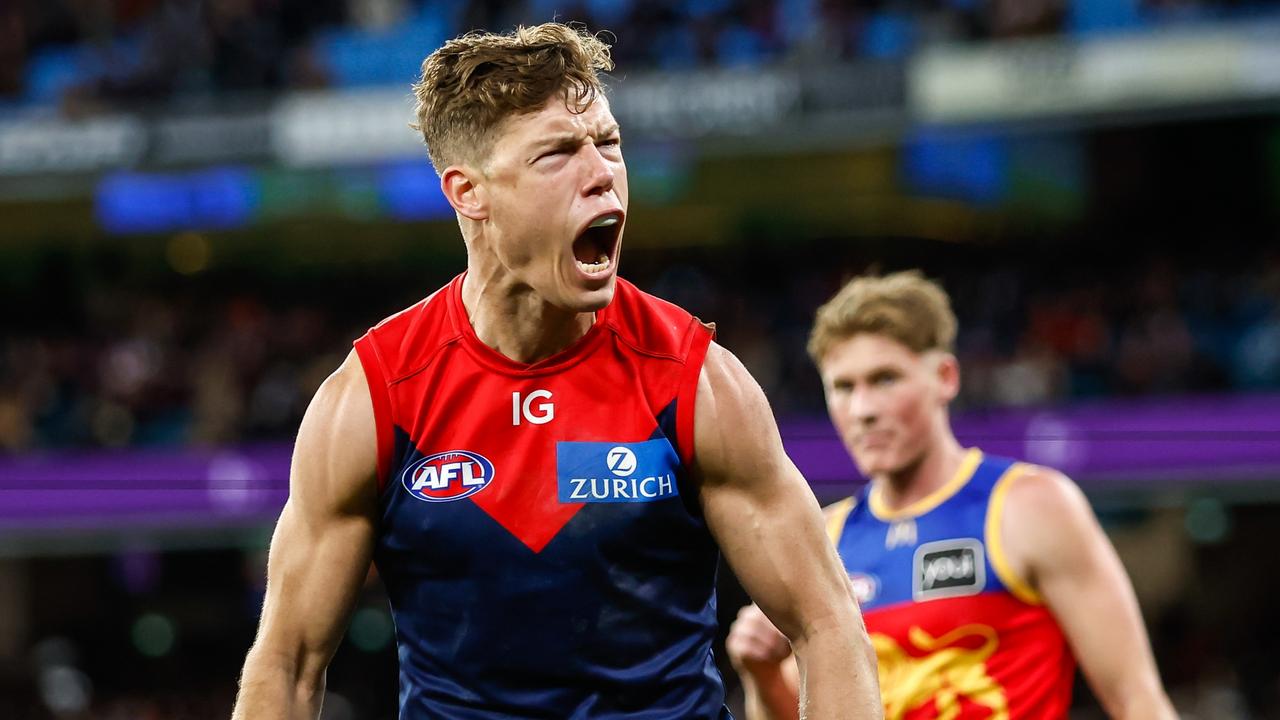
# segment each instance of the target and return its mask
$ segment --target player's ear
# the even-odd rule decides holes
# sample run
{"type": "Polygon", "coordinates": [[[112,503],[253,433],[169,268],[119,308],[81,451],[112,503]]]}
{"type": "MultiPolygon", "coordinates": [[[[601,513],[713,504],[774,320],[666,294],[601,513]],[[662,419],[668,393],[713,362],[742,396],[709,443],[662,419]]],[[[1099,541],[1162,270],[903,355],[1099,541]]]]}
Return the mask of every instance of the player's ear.
{"type": "Polygon", "coordinates": [[[960,367],[957,359],[952,353],[938,353],[936,371],[942,398],[946,402],[951,402],[958,394],[960,386],[960,367]]]}
{"type": "Polygon", "coordinates": [[[469,219],[479,221],[487,219],[488,213],[487,198],[482,186],[479,182],[480,173],[469,166],[451,165],[445,169],[441,175],[441,189],[446,199],[457,213],[469,219]]]}

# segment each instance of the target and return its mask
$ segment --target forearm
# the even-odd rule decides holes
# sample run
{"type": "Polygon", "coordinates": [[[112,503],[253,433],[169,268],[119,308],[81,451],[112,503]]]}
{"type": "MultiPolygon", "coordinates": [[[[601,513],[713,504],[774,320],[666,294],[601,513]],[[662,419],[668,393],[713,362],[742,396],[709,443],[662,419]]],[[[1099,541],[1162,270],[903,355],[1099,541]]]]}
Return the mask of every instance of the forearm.
{"type": "Polygon", "coordinates": [[[1167,698],[1163,704],[1144,708],[1134,707],[1121,714],[1112,715],[1113,720],[1178,720],[1178,715],[1167,698]]]}
{"type": "Polygon", "coordinates": [[[1101,698],[1105,709],[1111,720],[1178,720],[1178,715],[1167,695],[1157,681],[1154,686],[1131,692],[1113,699],[1101,698]]]}
{"type": "Polygon", "coordinates": [[[806,637],[793,642],[799,669],[800,717],[804,720],[877,720],[884,717],[878,683],[875,654],[862,623],[840,625],[808,633],[806,637]]]}
{"type": "Polygon", "coordinates": [[[325,675],[323,671],[302,673],[297,665],[279,657],[271,657],[262,652],[250,651],[244,667],[232,720],[254,720],[258,718],[280,718],[286,720],[315,720],[320,713],[325,686],[325,675]]]}

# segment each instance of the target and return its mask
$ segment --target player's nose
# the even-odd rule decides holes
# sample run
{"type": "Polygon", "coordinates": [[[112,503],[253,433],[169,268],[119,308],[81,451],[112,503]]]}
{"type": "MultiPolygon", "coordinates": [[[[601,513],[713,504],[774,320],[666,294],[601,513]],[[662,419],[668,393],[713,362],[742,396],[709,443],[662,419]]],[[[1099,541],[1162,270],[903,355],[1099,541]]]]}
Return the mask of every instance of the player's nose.
{"type": "Polygon", "coordinates": [[[850,419],[862,425],[873,425],[879,414],[878,402],[872,394],[860,388],[854,390],[851,394],[848,409],[850,419]]]}
{"type": "Polygon", "coordinates": [[[613,190],[616,177],[614,169],[611,164],[601,153],[595,145],[588,144],[585,154],[586,159],[585,175],[582,188],[583,194],[588,196],[604,194],[613,190]]]}

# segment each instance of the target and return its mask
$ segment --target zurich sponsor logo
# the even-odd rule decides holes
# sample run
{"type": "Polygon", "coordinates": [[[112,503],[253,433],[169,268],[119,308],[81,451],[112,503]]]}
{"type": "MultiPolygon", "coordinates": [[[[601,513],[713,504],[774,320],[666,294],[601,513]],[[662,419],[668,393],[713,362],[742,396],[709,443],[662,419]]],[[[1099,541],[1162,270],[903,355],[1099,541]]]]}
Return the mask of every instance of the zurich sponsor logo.
{"type": "Polygon", "coordinates": [[[609,469],[612,473],[624,476],[628,476],[635,472],[637,465],[636,455],[629,449],[623,446],[619,446],[610,450],[607,455],[607,464],[609,469]]]}
{"type": "Polygon", "coordinates": [[[562,503],[650,502],[679,495],[676,477],[678,459],[673,448],[665,438],[633,443],[579,442],[557,442],[557,465],[558,499],[562,503]]]}
{"type": "Polygon", "coordinates": [[[468,497],[482,490],[492,482],[494,475],[493,463],[480,454],[463,450],[455,450],[430,455],[410,465],[402,474],[402,483],[408,492],[418,499],[430,502],[448,502],[468,497]]]}

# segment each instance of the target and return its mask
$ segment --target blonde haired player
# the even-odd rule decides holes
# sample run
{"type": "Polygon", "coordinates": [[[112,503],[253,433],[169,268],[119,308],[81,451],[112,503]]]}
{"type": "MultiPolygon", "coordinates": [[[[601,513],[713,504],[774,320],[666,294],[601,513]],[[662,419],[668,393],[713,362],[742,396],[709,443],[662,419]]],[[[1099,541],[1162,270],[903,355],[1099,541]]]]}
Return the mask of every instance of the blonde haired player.
{"type": "MultiPolygon", "coordinates": [[[[985,455],[980,449],[960,447],[950,427],[948,406],[959,390],[960,370],[952,349],[957,323],[944,290],[914,271],[853,279],[819,310],[808,348],[822,376],[830,417],[861,472],[872,480],[859,494],[826,508],[828,532],[843,559],[876,651],[887,720],[1044,720],[1066,717],[1076,660],[1110,717],[1129,720],[1177,718],[1159,680],[1131,584],[1083,495],[1067,477],[1052,469],[985,455]]],[[[748,720],[798,716],[790,645],[754,605],[741,611],[727,639],[727,650],[747,689],[748,720]]]]}
{"type": "Polygon", "coordinates": [[[712,340],[712,328],[617,277],[629,200],[621,137],[599,76],[613,67],[607,44],[566,24],[549,23],[504,34],[468,33],[429,55],[415,89],[420,128],[467,247],[467,270],[427,298],[374,326],[315,396],[298,432],[287,502],[272,541],[260,631],[245,661],[235,719],[317,718],[325,689],[325,672],[372,560],[385,583],[395,621],[400,664],[400,716],[406,720],[520,718],[727,720],[724,689],[711,652],[716,633],[715,572],[720,552],[795,644],[812,718],[851,720],[878,719],[873,654],[835,554],[823,536],[819,505],[783,449],[764,395],[740,363],[712,340]]]}

